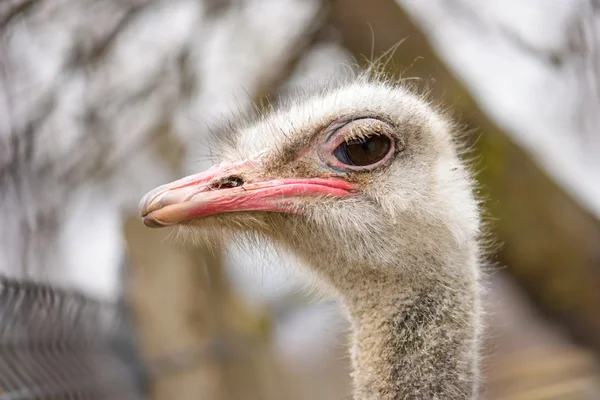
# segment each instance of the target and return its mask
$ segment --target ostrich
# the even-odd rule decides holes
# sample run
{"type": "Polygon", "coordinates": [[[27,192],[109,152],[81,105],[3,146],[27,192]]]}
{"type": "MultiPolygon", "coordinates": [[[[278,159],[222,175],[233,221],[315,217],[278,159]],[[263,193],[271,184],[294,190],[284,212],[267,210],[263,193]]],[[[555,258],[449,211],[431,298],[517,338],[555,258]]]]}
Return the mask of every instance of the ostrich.
{"type": "Polygon", "coordinates": [[[235,135],[222,144],[222,162],[208,170],[159,187],[147,193],[139,205],[144,224],[150,227],[181,226],[182,231],[209,241],[230,234],[243,238],[249,234],[267,238],[283,249],[297,254],[324,286],[338,295],[351,323],[351,353],[355,399],[474,399],[478,391],[478,334],[480,330],[479,244],[480,219],[471,176],[459,156],[453,135],[454,126],[423,99],[405,87],[363,77],[329,91],[293,103],[234,130],[235,135]]]}

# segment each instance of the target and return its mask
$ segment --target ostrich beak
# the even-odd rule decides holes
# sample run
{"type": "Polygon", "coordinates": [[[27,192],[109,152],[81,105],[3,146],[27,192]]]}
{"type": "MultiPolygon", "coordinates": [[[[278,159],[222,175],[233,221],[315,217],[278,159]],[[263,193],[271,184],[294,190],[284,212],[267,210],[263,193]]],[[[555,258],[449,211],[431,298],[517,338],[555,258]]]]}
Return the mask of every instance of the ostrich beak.
{"type": "Polygon", "coordinates": [[[253,159],[239,162],[219,164],[202,173],[192,175],[159,187],[146,194],[141,201],[139,208],[144,224],[149,227],[162,227],[181,223],[202,217],[229,212],[254,211],[293,213],[301,213],[299,204],[303,198],[319,196],[347,197],[356,185],[340,179],[328,178],[270,179],[264,180],[251,178],[259,175],[260,164],[253,159]]]}

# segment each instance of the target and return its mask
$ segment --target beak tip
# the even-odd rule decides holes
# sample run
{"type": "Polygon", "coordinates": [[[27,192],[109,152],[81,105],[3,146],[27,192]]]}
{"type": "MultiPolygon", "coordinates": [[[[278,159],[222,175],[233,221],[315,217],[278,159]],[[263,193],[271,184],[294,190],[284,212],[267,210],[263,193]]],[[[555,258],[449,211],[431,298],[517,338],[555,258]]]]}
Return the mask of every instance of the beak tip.
{"type": "Polygon", "coordinates": [[[139,215],[145,220],[147,216],[153,212],[161,207],[161,205],[157,198],[161,191],[158,191],[163,187],[159,187],[149,192],[143,197],[139,203],[138,208],[139,215]]]}
{"type": "Polygon", "coordinates": [[[147,215],[142,217],[142,220],[145,226],[151,228],[159,228],[164,227],[168,225],[158,220],[147,215]]]}
{"type": "Polygon", "coordinates": [[[141,217],[143,218],[149,213],[148,210],[148,202],[149,200],[148,195],[145,195],[142,199],[138,205],[138,211],[141,217]]]}

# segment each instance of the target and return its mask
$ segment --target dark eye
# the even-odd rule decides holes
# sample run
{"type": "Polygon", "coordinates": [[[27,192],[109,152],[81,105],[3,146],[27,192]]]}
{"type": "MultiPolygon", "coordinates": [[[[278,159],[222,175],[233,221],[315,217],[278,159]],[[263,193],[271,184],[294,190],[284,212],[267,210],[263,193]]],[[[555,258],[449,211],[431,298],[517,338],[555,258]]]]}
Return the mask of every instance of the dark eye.
{"type": "Polygon", "coordinates": [[[373,135],[364,138],[354,139],[341,143],[333,152],[334,156],[341,162],[347,165],[354,166],[366,166],[374,164],[382,160],[388,153],[391,147],[391,139],[384,135],[373,135]]]}

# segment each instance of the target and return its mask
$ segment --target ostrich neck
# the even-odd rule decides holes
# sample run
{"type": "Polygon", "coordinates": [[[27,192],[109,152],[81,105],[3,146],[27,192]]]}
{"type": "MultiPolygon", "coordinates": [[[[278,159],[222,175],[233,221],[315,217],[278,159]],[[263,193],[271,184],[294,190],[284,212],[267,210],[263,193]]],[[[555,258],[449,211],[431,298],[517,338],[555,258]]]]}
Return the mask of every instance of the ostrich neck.
{"type": "Polygon", "coordinates": [[[343,296],[353,328],[352,341],[352,355],[355,400],[416,399],[475,399],[477,388],[477,353],[478,307],[476,281],[466,276],[455,284],[433,279],[426,283],[421,281],[418,286],[408,285],[401,280],[388,276],[375,278],[367,284],[363,283],[359,294],[343,296]]]}

